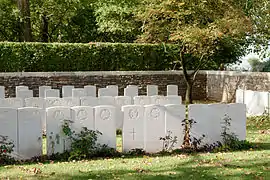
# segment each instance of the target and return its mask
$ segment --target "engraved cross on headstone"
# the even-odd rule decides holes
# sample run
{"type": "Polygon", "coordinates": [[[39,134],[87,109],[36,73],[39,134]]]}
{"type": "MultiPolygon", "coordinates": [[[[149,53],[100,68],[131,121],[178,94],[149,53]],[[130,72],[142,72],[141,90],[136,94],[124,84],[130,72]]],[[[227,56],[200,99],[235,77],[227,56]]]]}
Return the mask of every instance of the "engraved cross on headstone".
{"type": "Polygon", "coordinates": [[[129,133],[133,134],[133,141],[134,139],[135,141],[135,136],[134,135],[137,133],[134,131],[134,127],[132,132],[129,133]]]}

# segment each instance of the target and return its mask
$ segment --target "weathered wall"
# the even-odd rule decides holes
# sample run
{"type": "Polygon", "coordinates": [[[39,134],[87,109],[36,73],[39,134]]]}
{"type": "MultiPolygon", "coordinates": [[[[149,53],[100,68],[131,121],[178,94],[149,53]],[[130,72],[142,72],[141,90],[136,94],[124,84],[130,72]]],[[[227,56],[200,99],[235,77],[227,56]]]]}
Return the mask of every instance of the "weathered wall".
{"type": "MultiPolygon", "coordinates": [[[[159,95],[166,95],[166,86],[170,84],[178,85],[179,89],[179,93],[184,99],[186,85],[181,71],[123,71],[105,72],[99,71],[101,72],[52,72],[44,73],[38,72],[32,73],[28,72],[18,73],[0,73],[0,86],[5,86],[6,90],[6,97],[15,97],[15,86],[22,85],[30,86],[28,87],[34,91],[34,96],[38,96],[38,87],[42,85],[48,85],[54,88],[60,88],[64,85],[73,85],[76,87],[82,87],[85,85],[95,85],[99,88],[105,87],[107,85],[119,85],[119,94],[123,96],[123,89],[128,85],[133,84],[139,86],[139,95],[146,95],[146,85],[150,84],[159,85],[159,95]]],[[[195,100],[202,100],[207,99],[216,101],[231,102],[235,102],[235,93],[238,88],[250,90],[265,91],[270,91],[270,73],[237,72],[229,71],[202,71],[197,75],[197,80],[194,86],[193,95],[195,100]]]]}
{"type": "Polygon", "coordinates": [[[212,100],[227,102],[234,102],[235,100],[235,95],[236,91],[238,88],[242,89],[260,91],[269,91],[270,89],[270,73],[264,73],[258,72],[260,73],[252,72],[243,72],[223,71],[206,71],[207,77],[207,99],[212,100]]]}
{"type": "MultiPolygon", "coordinates": [[[[28,88],[34,91],[34,96],[38,96],[38,87],[42,85],[46,85],[51,86],[54,88],[60,88],[64,85],[73,85],[76,87],[82,87],[85,85],[95,85],[99,88],[106,87],[106,85],[118,85],[120,95],[123,95],[123,90],[126,86],[131,84],[139,86],[139,95],[146,95],[146,85],[151,84],[159,86],[159,95],[166,95],[166,86],[170,84],[178,85],[179,89],[179,93],[183,98],[185,94],[186,85],[182,73],[179,71],[142,71],[144,72],[137,71],[105,72],[99,71],[101,72],[51,72],[45,73],[41,72],[29,73],[31,72],[13,73],[0,73],[0,86],[5,86],[6,90],[6,97],[15,97],[15,86],[22,85],[30,86],[28,88]]],[[[201,99],[205,99],[206,95],[206,83],[207,81],[205,73],[197,75],[197,82],[195,83],[193,96],[195,100],[201,99]]]]}

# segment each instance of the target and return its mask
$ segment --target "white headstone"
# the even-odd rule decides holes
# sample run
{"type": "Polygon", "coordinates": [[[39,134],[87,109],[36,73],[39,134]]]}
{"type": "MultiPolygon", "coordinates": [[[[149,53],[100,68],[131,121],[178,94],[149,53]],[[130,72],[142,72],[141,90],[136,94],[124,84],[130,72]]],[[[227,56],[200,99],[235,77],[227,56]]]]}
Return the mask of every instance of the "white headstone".
{"type": "Polygon", "coordinates": [[[96,86],[86,85],[88,86],[84,86],[84,89],[87,97],[88,96],[96,97],[96,86]]]}
{"type": "Polygon", "coordinates": [[[202,126],[207,127],[205,124],[209,124],[208,129],[205,133],[206,136],[205,139],[208,144],[212,144],[218,141],[221,142],[222,140],[221,134],[222,132],[222,125],[227,114],[227,104],[209,104],[208,107],[208,113],[207,117],[209,118],[207,122],[199,122],[199,125],[202,126]]]}
{"type": "Polygon", "coordinates": [[[111,106],[96,106],[95,109],[95,129],[102,133],[103,134],[98,137],[98,143],[107,145],[112,148],[116,148],[116,135],[115,118],[116,116],[115,111],[115,107],[111,106]]]}
{"type": "Polygon", "coordinates": [[[5,98],[5,87],[4,86],[0,86],[0,98],[5,98]]]}
{"type": "Polygon", "coordinates": [[[45,92],[45,98],[52,97],[58,97],[59,99],[60,95],[60,91],[57,89],[46,89],[45,92]]]}
{"type": "Polygon", "coordinates": [[[131,85],[127,86],[124,90],[124,96],[128,96],[132,98],[132,102],[133,102],[133,98],[136,96],[138,96],[138,87],[133,85],[131,85]]]}
{"type": "Polygon", "coordinates": [[[61,98],[57,97],[47,97],[49,98],[45,98],[45,108],[53,107],[58,106],[62,106],[62,102],[61,98]]]}
{"type": "Polygon", "coordinates": [[[75,98],[79,98],[87,96],[86,95],[85,89],[83,88],[74,88],[76,89],[72,89],[72,97],[75,98]]]}
{"type": "Polygon", "coordinates": [[[154,105],[149,105],[145,106],[144,118],[145,124],[145,134],[144,147],[146,152],[153,153],[158,152],[163,150],[163,142],[159,139],[165,137],[165,108],[164,106],[154,105]]]}
{"type": "Polygon", "coordinates": [[[55,98],[51,97],[49,98],[45,98],[45,106],[46,108],[50,107],[59,106],[69,106],[67,107],[79,106],[80,104],[80,100],[77,98],[68,97],[62,98],[55,98]]]}
{"type": "Polygon", "coordinates": [[[151,104],[162,105],[166,105],[167,103],[168,105],[167,100],[165,96],[161,96],[155,95],[157,96],[151,96],[151,104]]]}
{"type": "Polygon", "coordinates": [[[98,90],[98,94],[99,98],[101,96],[114,96],[115,94],[115,92],[113,88],[101,88],[99,89],[98,90]]]}
{"type": "Polygon", "coordinates": [[[0,99],[0,107],[9,107],[18,108],[23,107],[23,100],[20,98],[7,98],[3,99],[0,99]]]}
{"type": "Polygon", "coordinates": [[[92,107],[86,106],[78,106],[76,107],[72,107],[71,110],[71,115],[73,123],[72,124],[72,130],[73,130],[77,133],[78,133],[83,129],[81,128],[85,127],[89,130],[95,130],[94,125],[94,110],[92,107]]]}
{"type": "Polygon", "coordinates": [[[51,155],[57,153],[62,153],[70,148],[68,146],[69,142],[66,135],[62,132],[62,127],[67,120],[71,120],[71,116],[70,109],[69,107],[52,107],[46,109],[46,128],[47,148],[47,155],[51,155]]]}
{"type": "Polygon", "coordinates": [[[52,88],[50,87],[52,86],[40,86],[39,89],[39,97],[41,98],[45,98],[45,91],[52,88]]]}
{"type": "Polygon", "coordinates": [[[114,97],[110,96],[100,96],[99,98],[98,96],[99,105],[108,105],[115,106],[115,101],[114,97]]]}
{"type": "Polygon", "coordinates": [[[122,106],[129,105],[131,105],[131,97],[125,96],[117,96],[115,97],[116,111],[116,128],[121,129],[123,128],[123,117],[122,106]]]}
{"type": "Polygon", "coordinates": [[[236,92],[236,103],[244,103],[244,90],[240,89],[237,89],[236,92]]]}
{"type": "Polygon", "coordinates": [[[263,114],[268,106],[268,92],[263,92],[251,91],[247,90],[249,91],[245,91],[244,96],[245,94],[245,103],[247,106],[248,113],[249,115],[258,116],[263,114]]]}
{"type": "Polygon", "coordinates": [[[130,151],[133,149],[143,149],[144,147],[144,107],[139,105],[129,105],[127,106],[123,106],[122,109],[124,113],[123,131],[123,151],[126,152],[130,151]]]}
{"type": "Polygon", "coordinates": [[[134,105],[147,105],[151,104],[151,97],[147,96],[135,96],[134,99],[134,105]]]}
{"type": "MultiPolygon", "coordinates": [[[[44,109],[46,107],[45,104],[45,100],[46,99],[37,97],[33,97],[31,98],[26,98],[25,101],[25,107],[34,107],[44,109]]],[[[42,128],[44,129],[46,128],[45,115],[46,117],[45,112],[45,111],[40,112],[43,113],[42,118],[42,128]]]]}
{"type": "Polygon", "coordinates": [[[236,104],[228,104],[228,115],[231,120],[230,132],[235,134],[241,140],[245,140],[246,138],[246,118],[247,120],[246,113],[246,105],[244,104],[240,104],[234,103],[236,104]]]}
{"type": "Polygon", "coordinates": [[[16,96],[18,98],[20,98],[24,100],[26,98],[34,97],[33,96],[33,91],[31,90],[18,90],[16,96]]]}
{"type": "MultiPolygon", "coordinates": [[[[0,108],[0,135],[5,136],[7,136],[8,140],[13,142],[13,143],[15,146],[13,150],[14,150],[14,153],[12,153],[13,157],[17,157],[16,155],[18,151],[18,135],[17,126],[18,128],[17,113],[17,109],[13,108],[0,108]]],[[[0,136],[0,140],[2,140],[1,138],[0,136]]]]}
{"type": "Polygon", "coordinates": [[[165,128],[167,135],[169,135],[174,139],[176,136],[176,142],[172,144],[170,144],[168,145],[174,149],[179,148],[180,148],[183,143],[184,137],[184,132],[185,126],[182,125],[184,120],[186,119],[185,115],[186,111],[185,105],[166,105],[165,120],[165,128]]]}
{"type": "Polygon", "coordinates": [[[80,106],[80,99],[79,98],[71,97],[63,97],[65,98],[61,98],[61,102],[62,106],[70,106],[68,107],[80,106]]]}
{"type": "Polygon", "coordinates": [[[225,104],[213,104],[209,105],[205,104],[192,104],[194,105],[189,105],[189,110],[188,114],[189,116],[189,120],[192,119],[197,122],[192,126],[191,131],[191,136],[197,138],[197,139],[202,138],[203,134],[204,135],[206,136],[202,139],[202,141],[201,145],[207,144],[211,144],[221,140],[221,132],[222,132],[221,128],[223,120],[224,119],[227,112],[227,105],[225,104]]]}
{"type": "Polygon", "coordinates": [[[62,86],[62,97],[72,97],[72,91],[74,88],[74,86],[68,85],[64,85],[66,86],[62,86]]]}
{"type": "Polygon", "coordinates": [[[96,97],[86,96],[88,97],[82,97],[80,98],[81,106],[93,106],[91,107],[98,106],[99,105],[98,98],[96,97]]]}
{"type": "Polygon", "coordinates": [[[158,95],[158,86],[156,85],[147,85],[147,96],[153,96],[158,95]]]}
{"type": "Polygon", "coordinates": [[[44,111],[38,108],[28,107],[26,108],[19,108],[18,111],[18,140],[19,144],[18,149],[19,157],[22,159],[30,159],[33,157],[38,157],[42,155],[42,116],[45,114],[41,112],[44,111]]]}
{"type": "Polygon", "coordinates": [[[22,86],[24,85],[20,86],[16,86],[16,90],[15,88],[16,92],[16,96],[17,98],[18,91],[21,90],[28,90],[28,86],[22,86]]]}
{"type": "Polygon", "coordinates": [[[178,96],[178,86],[176,85],[167,85],[167,96],[173,95],[178,96]]]}
{"type": "Polygon", "coordinates": [[[109,85],[105,87],[109,89],[110,89],[112,94],[112,96],[118,96],[118,86],[116,85],[109,85]]]}
{"type": "Polygon", "coordinates": [[[182,104],[182,98],[183,97],[179,96],[169,95],[171,96],[167,96],[165,97],[167,104],[182,104]]]}
{"type": "MultiPolygon", "coordinates": [[[[192,124],[192,128],[190,129],[190,133],[191,139],[195,138],[199,139],[200,138],[204,135],[206,136],[206,133],[211,130],[210,125],[208,126],[207,124],[209,120],[210,115],[209,114],[209,106],[206,104],[192,104],[188,106],[188,118],[189,120],[193,120],[193,122],[197,122],[192,124]]],[[[206,138],[204,138],[202,143],[206,143],[207,142],[206,138]]],[[[209,135],[207,139],[209,140],[209,135]]]]}

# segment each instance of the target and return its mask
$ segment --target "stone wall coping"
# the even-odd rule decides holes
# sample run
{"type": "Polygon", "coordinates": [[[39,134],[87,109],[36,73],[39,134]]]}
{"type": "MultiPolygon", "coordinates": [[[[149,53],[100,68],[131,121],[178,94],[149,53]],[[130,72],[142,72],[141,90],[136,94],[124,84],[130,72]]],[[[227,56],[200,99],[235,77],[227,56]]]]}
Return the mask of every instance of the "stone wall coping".
{"type": "Polygon", "coordinates": [[[134,75],[138,75],[136,76],[145,75],[174,75],[178,74],[181,75],[183,74],[182,71],[78,71],[74,72],[11,72],[3,73],[5,72],[0,73],[0,77],[48,77],[67,76],[115,76],[134,75]]]}
{"type": "MultiPolygon", "coordinates": [[[[73,76],[115,76],[136,75],[138,76],[143,75],[181,75],[184,73],[181,71],[78,71],[74,72],[8,72],[4,72],[0,73],[0,77],[42,77],[73,76]]],[[[270,73],[264,72],[250,72],[230,71],[199,71],[199,74],[214,75],[218,75],[239,76],[263,76],[261,75],[268,76],[270,79],[270,73]]]]}

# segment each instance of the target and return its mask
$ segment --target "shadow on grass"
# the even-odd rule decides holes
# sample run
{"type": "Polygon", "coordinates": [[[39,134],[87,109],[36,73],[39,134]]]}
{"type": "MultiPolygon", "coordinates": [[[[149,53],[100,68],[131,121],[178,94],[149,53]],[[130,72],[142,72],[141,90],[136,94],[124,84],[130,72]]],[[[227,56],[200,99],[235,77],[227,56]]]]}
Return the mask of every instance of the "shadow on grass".
{"type": "Polygon", "coordinates": [[[163,166],[159,168],[154,169],[150,167],[146,169],[132,169],[132,168],[124,170],[123,169],[105,170],[90,170],[90,169],[86,172],[79,171],[68,174],[55,174],[48,177],[36,176],[35,179],[63,179],[67,180],[70,179],[74,180],[93,179],[100,179],[104,180],[115,179],[139,179],[152,180],[175,179],[184,179],[182,180],[191,179],[205,179],[209,180],[214,179],[219,179],[223,180],[228,179],[254,179],[262,177],[262,179],[269,177],[270,173],[266,168],[264,171],[262,167],[266,167],[270,165],[268,161],[262,163],[260,159],[257,160],[253,159],[246,161],[216,162],[206,161],[201,157],[195,156],[186,162],[180,163],[176,163],[173,167],[169,167],[163,166]]]}

